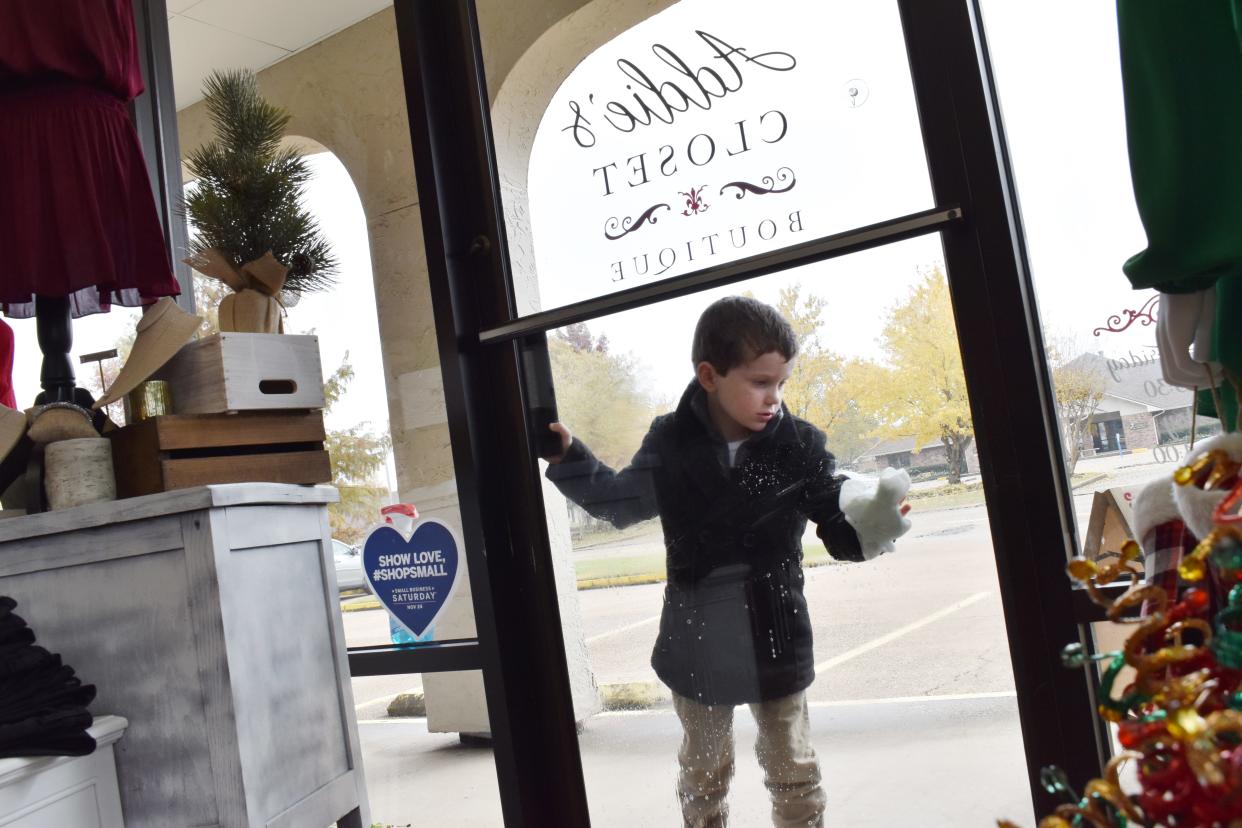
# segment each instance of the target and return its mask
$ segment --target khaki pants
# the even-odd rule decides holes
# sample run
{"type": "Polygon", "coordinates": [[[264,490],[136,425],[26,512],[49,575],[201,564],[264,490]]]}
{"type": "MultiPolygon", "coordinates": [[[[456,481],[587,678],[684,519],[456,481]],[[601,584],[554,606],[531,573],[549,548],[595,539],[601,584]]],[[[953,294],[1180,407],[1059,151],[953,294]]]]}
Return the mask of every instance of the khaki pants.
{"type": "MultiPolygon", "coordinates": [[[[820,783],[820,771],[816,755],[811,745],[808,709],[804,691],[786,697],[749,705],[757,724],[756,755],[765,775],[765,784],[771,796],[773,825],[779,828],[822,828],[826,797],[820,783]]],[[[678,790],[686,828],[725,828],[728,812],[727,795],[734,768],[733,706],[704,704],[673,694],[674,707],[682,723],[684,735],[679,755],[680,768],[678,790]]]]}

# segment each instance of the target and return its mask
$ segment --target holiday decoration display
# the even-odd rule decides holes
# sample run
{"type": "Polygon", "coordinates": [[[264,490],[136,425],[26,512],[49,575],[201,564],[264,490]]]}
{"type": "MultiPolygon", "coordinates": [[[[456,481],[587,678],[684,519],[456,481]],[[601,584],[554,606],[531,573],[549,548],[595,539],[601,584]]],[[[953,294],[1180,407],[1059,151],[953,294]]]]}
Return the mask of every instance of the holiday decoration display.
{"type": "MultiPolygon", "coordinates": [[[[1213,502],[1203,539],[1177,563],[1178,584],[1171,589],[1142,581],[1140,545],[1130,540],[1108,561],[1075,558],[1068,566],[1069,575],[1085,585],[1093,601],[1105,607],[1110,621],[1138,625],[1120,652],[1092,656],[1107,663],[1101,686],[1100,716],[1117,724],[1119,741],[1126,750],[1109,763],[1102,778],[1090,781],[1080,795],[1074,792],[1064,774],[1055,768],[1046,768],[1041,779],[1047,791],[1067,801],[1039,823],[1040,828],[1157,828],[1235,828],[1242,825],[1242,513],[1242,459],[1226,435],[1192,455],[1174,474],[1172,485],[1180,501],[1213,502]],[[1138,791],[1124,789],[1119,775],[1122,764],[1136,762],[1138,791]],[[1103,596],[1100,586],[1128,579],[1130,586],[1116,601],[1103,596]],[[1133,679],[1120,690],[1117,683],[1126,667],[1133,669],[1133,679]],[[1125,617],[1140,609],[1137,618],[1125,617]]],[[[1070,644],[1062,653],[1065,666],[1082,668],[1089,661],[1080,644],[1070,644]]],[[[1001,821],[1001,828],[1015,828],[1012,823],[1001,821]]]]}
{"type": "Polygon", "coordinates": [[[236,291],[220,300],[217,314],[219,327],[222,331],[235,332],[276,333],[281,330],[280,303],[278,297],[287,278],[288,268],[278,262],[270,250],[260,258],[237,267],[215,248],[185,260],[198,271],[222,282],[236,291]]]}
{"type": "Polygon", "coordinates": [[[221,281],[237,292],[221,304],[220,321],[222,330],[275,333],[279,317],[278,295],[282,290],[295,296],[330,286],[337,266],[329,243],[301,202],[304,187],[312,173],[306,160],[296,148],[281,147],[290,114],[262,99],[253,71],[215,72],[205,81],[205,103],[217,138],[187,154],[186,167],[197,182],[184,198],[185,213],[197,232],[185,261],[205,275],[221,281]]]}

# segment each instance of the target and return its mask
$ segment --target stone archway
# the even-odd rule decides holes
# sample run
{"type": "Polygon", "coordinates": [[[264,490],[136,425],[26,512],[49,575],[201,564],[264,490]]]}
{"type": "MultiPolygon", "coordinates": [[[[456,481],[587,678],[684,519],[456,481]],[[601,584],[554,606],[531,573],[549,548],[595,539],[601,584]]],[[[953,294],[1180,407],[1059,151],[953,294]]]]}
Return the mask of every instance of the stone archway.
{"type": "Polygon", "coordinates": [[[519,311],[526,314],[540,309],[528,199],[530,158],[536,134],[553,96],[570,73],[589,55],[622,33],[675,4],[677,0],[593,0],[551,26],[516,62],[493,99],[492,120],[510,256],[519,311]]]}

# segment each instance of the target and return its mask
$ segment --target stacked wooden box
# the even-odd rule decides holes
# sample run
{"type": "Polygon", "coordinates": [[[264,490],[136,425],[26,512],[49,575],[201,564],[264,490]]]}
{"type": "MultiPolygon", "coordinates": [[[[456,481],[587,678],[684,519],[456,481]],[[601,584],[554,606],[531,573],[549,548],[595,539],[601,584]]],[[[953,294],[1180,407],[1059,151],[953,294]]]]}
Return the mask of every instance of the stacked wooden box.
{"type": "Polygon", "coordinates": [[[323,389],[317,337],[271,334],[222,333],[187,344],[158,374],[169,384],[174,413],[143,420],[111,432],[118,497],[130,497],[201,485],[248,482],[311,484],[331,481],[330,459],[324,446],[323,389]]]}

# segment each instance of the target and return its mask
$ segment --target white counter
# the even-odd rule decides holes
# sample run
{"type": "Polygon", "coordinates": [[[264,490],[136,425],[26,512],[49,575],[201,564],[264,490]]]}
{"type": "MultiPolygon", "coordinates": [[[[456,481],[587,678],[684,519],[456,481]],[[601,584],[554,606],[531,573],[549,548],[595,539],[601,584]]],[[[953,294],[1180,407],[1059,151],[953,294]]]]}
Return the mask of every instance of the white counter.
{"type": "Polygon", "coordinates": [[[0,759],[0,825],[11,828],[124,828],[113,746],[124,732],[128,722],[120,716],[96,717],[88,732],[97,741],[97,750],[90,755],[78,757],[62,756],[0,759]]]}

